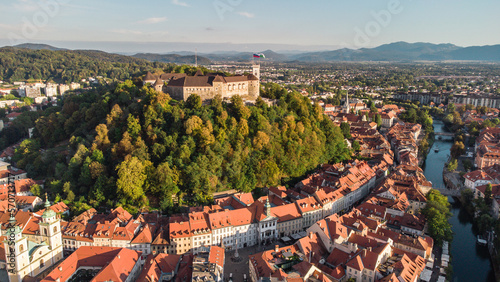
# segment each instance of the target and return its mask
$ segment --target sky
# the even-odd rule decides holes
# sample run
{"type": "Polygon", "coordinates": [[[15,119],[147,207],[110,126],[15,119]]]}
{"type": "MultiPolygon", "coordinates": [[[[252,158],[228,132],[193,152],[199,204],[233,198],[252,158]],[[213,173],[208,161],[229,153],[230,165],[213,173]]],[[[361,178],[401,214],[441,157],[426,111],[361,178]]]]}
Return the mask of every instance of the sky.
{"type": "Polygon", "coordinates": [[[98,49],[111,52],[155,52],[192,51],[196,48],[200,52],[229,51],[260,51],[271,49],[276,51],[297,50],[332,50],[345,47],[352,48],[373,47],[396,41],[442,43],[450,43],[460,46],[471,46],[500,44],[500,20],[498,16],[500,1],[494,0],[305,0],[153,0],[146,1],[111,0],[0,0],[0,46],[30,42],[51,44],[58,47],[74,49],[98,49]]]}

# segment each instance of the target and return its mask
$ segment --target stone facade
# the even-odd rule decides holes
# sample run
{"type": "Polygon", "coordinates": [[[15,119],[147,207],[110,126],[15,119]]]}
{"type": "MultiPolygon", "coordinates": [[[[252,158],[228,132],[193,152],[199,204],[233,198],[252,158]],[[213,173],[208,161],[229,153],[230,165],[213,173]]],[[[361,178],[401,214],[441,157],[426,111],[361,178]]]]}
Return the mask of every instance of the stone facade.
{"type": "Polygon", "coordinates": [[[225,77],[218,75],[214,76],[209,75],[205,76],[199,76],[185,77],[173,80],[170,81],[165,88],[167,93],[174,99],[179,100],[187,100],[188,97],[193,94],[200,96],[203,101],[212,99],[219,94],[224,99],[229,99],[233,96],[237,95],[250,100],[254,100],[258,97],[260,84],[258,79],[254,75],[225,77]]]}
{"type": "Polygon", "coordinates": [[[156,90],[164,92],[170,95],[173,99],[185,101],[190,95],[195,94],[201,97],[202,101],[210,100],[219,95],[224,99],[229,99],[233,96],[238,95],[247,100],[254,100],[259,96],[260,88],[259,75],[260,77],[260,65],[254,65],[251,75],[243,75],[227,76],[219,74],[210,74],[204,75],[200,70],[193,76],[188,76],[184,74],[164,74],[157,76],[147,73],[143,79],[144,85],[148,84],[156,90]]]}

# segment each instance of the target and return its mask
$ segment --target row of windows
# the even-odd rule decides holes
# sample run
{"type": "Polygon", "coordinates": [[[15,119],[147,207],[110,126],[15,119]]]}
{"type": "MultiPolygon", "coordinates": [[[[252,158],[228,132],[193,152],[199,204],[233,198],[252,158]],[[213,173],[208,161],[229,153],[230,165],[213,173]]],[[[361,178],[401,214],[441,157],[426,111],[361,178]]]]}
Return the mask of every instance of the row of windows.
{"type": "Polygon", "coordinates": [[[276,226],[276,222],[273,221],[272,223],[266,223],[261,226],[264,228],[266,228],[276,226]]]}

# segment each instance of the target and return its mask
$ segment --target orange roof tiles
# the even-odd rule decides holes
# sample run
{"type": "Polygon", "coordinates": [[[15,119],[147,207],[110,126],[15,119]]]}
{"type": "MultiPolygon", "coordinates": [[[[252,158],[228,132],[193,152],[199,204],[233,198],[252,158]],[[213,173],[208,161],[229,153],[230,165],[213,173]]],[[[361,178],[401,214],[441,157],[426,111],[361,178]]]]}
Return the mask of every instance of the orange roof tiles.
{"type": "Polygon", "coordinates": [[[299,210],[302,214],[316,210],[322,209],[322,204],[317,201],[314,197],[309,197],[302,199],[298,200],[295,202],[299,210]]]}
{"type": "Polygon", "coordinates": [[[191,237],[192,233],[190,227],[189,222],[185,221],[180,221],[182,222],[170,222],[169,225],[169,230],[170,238],[176,238],[191,237]]]}
{"type": "Polygon", "coordinates": [[[302,216],[298,208],[294,202],[290,204],[274,207],[272,207],[271,210],[272,215],[278,218],[278,222],[284,222],[286,221],[298,219],[302,217],[302,216]]]}
{"type": "Polygon", "coordinates": [[[70,210],[68,206],[63,202],[59,202],[57,203],[56,203],[51,206],[50,205],[50,209],[57,213],[62,213],[66,212],[70,210]]]}
{"type": "Polygon", "coordinates": [[[113,224],[111,223],[105,224],[99,223],[96,228],[94,236],[96,238],[106,238],[111,239],[113,236],[114,232],[117,227],[117,224],[113,224]]]}
{"type": "Polygon", "coordinates": [[[154,226],[149,227],[151,226],[149,224],[145,224],[135,237],[131,242],[131,244],[137,244],[152,243],[154,231],[157,228],[154,226]]]}
{"type": "Polygon", "coordinates": [[[364,267],[362,260],[360,256],[356,256],[350,260],[346,265],[348,267],[350,267],[359,271],[361,271],[365,268],[364,267]]]}
{"type": "Polygon", "coordinates": [[[45,277],[41,282],[65,281],[71,277],[80,267],[97,267],[101,269],[92,281],[125,281],[138,261],[141,253],[136,251],[124,248],[102,247],[82,246],[68,257],[56,268],[45,277]]]}
{"type": "Polygon", "coordinates": [[[218,246],[211,246],[210,248],[208,262],[209,260],[209,263],[215,264],[221,267],[222,268],[224,267],[224,263],[225,255],[224,249],[218,246]]]}

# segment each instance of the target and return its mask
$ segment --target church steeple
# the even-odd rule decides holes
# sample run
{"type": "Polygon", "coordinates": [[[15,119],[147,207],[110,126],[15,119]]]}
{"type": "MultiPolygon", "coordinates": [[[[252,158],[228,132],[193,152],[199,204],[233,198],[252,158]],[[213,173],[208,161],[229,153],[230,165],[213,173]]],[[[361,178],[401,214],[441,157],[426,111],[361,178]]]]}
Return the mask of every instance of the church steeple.
{"type": "Polygon", "coordinates": [[[58,219],[55,211],[50,208],[51,205],[48,199],[47,193],[46,192],[45,210],[42,215],[42,219],[39,223],[40,235],[44,236],[44,241],[48,244],[52,252],[52,265],[54,264],[62,258],[62,236],[61,232],[60,219],[58,219]]]}
{"type": "Polygon", "coordinates": [[[269,202],[269,195],[266,201],[265,207],[266,211],[266,217],[270,217],[271,215],[271,206],[269,202]]]}
{"type": "Polygon", "coordinates": [[[348,90],[346,96],[346,101],[344,107],[345,114],[346,113],[350,113],[350,106],[349,97],[348,90]]]}
{"type": "Polygon", "coordinates": [[[7,263],[7,270],[9,277],[9,281],[22,281],[22,279],[26,274],[24,270],[26,265],[29,265],[29,252],[28,246],[27,239],[22,236],[22,232],[20,227],[16,224],[16,220],[12,212],[9,221],[8,226],[6,230],[6,234],[7,239],[3,242],[4,244],[5,254],[7,258],[16,258],[7,263]]]}
{"type": "Polygon", "coordinates": [[[56,213],[51,209],[50,208],[51,205],[48,199],[47,192],[46,194],[46,200],[44,205],[45,209],[45,210],[42,215],[43,220],[46,221],[51,220],[49,221],[54,221],[56,216],[56,213]]]}

